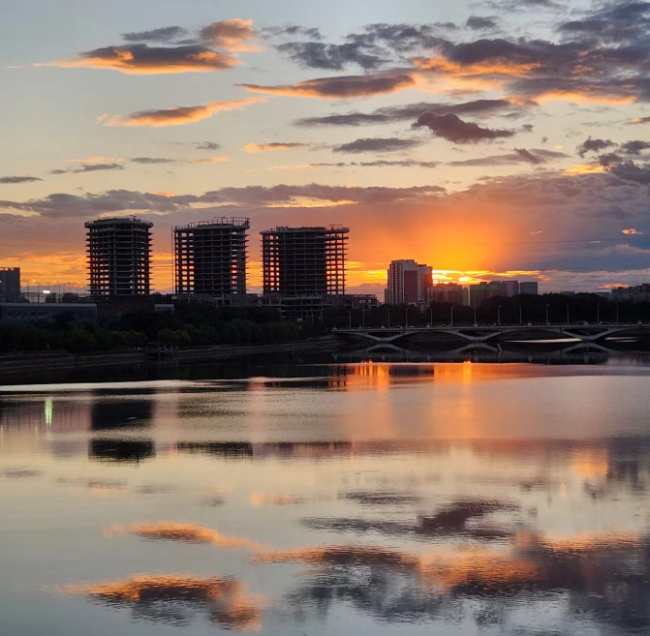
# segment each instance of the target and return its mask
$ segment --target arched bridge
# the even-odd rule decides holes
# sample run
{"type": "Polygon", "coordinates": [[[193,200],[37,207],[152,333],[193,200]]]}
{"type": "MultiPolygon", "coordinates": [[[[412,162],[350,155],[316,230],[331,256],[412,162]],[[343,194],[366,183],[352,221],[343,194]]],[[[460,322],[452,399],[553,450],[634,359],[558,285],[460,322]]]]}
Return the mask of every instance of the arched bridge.
{"type": "Polygon", "coordinates": [[[589,326],[581,325],[534,325],[457,327],[445,326],[398,328],[379,328],[339,329],[332,333],[344,336],[354,336],[367,339],[379,343],[391,343],[416,334],[439,334],[458,337],[470,342],[482,343],[501,336],[529,333],[541,334],[546,333],[564,338],[570,338],[584,342],[594,342],[605,339],[611,336],[628,332],[630,336],[636,335],[643,328],[643,335],[650,335],[650,330],[647,326],[639,324],[628,325],[589,326]]]}

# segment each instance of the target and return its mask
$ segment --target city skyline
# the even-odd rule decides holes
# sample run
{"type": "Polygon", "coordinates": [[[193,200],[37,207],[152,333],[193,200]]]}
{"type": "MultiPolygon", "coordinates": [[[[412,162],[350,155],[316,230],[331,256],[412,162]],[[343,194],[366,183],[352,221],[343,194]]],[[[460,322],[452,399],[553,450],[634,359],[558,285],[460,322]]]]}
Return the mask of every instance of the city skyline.
{"type": "MultiPolygon", "coordinates": [[[[650,280],[650,252],[648,102],[650,3],[530,0],[472,3],[427,7],[420,2],[359,2],[352,8],[336,0],[327,9],[287,0],[272,8],[255,0],[214,5],[198,0],[179,7],[139,0],[136,7],[119,0],[108,9],[94,0],[83,5],[61,0],[47,22],[36,21],[34,12],[47,7],[40,1],[7,9],[0,81],[11,97],[0,104],[5,143],[12,151],[0,157],[0,266],[22,268],[24,279],[87,286],[83,224],[106,216],[133,215],[153,223],[152,289],[172,290],[171,228],[226,216],[251,217],[252,235],[275,226],[327,226],[338,222],[350,228],[346,290],[383,296],[388,262],[399,258],[430,264],[436,281],[472,282],[524,278],[538,281],[544,290],[603,290],[650,280]]],[[[261,240],[251,240],[247,285],[252,292],[262,289],[261,240]]]]}

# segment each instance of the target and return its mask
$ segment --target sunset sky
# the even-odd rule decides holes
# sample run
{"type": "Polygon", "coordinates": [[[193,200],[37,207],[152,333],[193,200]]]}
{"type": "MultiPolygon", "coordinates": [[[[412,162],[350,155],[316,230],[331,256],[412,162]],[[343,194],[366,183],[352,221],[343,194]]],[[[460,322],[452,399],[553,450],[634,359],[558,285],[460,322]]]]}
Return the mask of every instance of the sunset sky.
{"type": "Polygon", "coordinates": [[[3,151],[0,155],[0,265],[23,267],[25,280],[85,285],[84,221],[102,216],[134,215],[154,221],[154,287],[162,292],[171,289],[170,227],[230,215],[251,216],[249,290],[260,291],[260,231],[278,225],[343,224],[350,227],[349,291],[382,293],[388,262],[409,257],[432,265],[439,280],[474,280],[511,276],[542,281],[541,290],[595,290],[650,281],[650,2],[621,1],[475,0],[330,0],[326,3],[249,0],[111,0],[32,0],[3,5],[0,26],[0,120],[3,151]]]}

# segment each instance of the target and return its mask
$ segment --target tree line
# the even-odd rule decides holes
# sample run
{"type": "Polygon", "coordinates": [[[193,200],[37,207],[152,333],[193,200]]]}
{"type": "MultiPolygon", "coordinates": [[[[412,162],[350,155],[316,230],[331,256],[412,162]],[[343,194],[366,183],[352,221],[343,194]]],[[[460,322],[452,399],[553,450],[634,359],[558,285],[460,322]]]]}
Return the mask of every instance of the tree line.
{"type": "Polygon", "coordinates": [[[252,307],[214,308],[207,305],[177,305],[173,313],[157,313],[150,311],[139,311],[125,314],[116,320],[104,320],[95,325],[75,325],[67,315],[58,316],[52,323],[8,324],[0,326],[0,352],[13,352],[64,351],[75,353],[111,352],[156,347],[180,347],[217,345],[270,344],[294,341],[319,334],[319,328],[280,320],[276,310],[252,307]]]}

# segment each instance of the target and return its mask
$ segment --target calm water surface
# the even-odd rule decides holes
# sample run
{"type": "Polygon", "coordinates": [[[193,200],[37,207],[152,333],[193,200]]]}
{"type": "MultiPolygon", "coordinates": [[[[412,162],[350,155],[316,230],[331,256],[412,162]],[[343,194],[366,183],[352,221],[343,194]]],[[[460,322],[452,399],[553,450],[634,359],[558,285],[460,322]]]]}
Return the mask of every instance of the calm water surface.
{"type": "Polygon", "coordinates": [[[287,634],[568,635],[650,634],[650,367],[619,363],[594,366],[547,366],[527,364],[465,364],[377,364],[295,365],[289,373],[220,380],[165,380],[125,383],[0,386],[0,635],[15,636],[201,635],[229,631],[287,634]]]}

